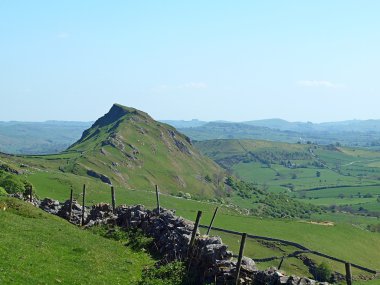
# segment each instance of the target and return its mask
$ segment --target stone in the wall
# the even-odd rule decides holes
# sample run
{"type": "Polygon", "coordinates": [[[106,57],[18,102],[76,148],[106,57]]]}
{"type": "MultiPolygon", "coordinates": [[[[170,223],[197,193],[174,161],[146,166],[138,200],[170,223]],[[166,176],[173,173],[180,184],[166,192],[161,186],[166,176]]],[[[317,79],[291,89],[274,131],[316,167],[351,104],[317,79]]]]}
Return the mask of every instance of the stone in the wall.
{"type": "MultiPolygon", "coordinates": [[[[70,221],[72,223],[77,225],[81,225],[82,215],[82,206],[75,200],[73,200],[72,205],[71,220],[70,217],[70,200],[66,200],[62,205],[62,206],[57,215],[65,219],[70,221]]],[[[89,209],[85,206],[84,217],[85,224],[87,223],[87,219],[89,214],[89,209]]]]}
{"type": "Polygon", "coordinates": [[[58,200],[54,200],[49,198],[45,198],[41,203],[39,207],[43,210],[51,214],[57,215],[62,206],[60,204],[58,200]]]}
{"type": "Polygon", "coordinates": [[[106,203],[98,203],[100,204],[93,205],[87,218],[87,222],[86,227],[90,227],[96,225],[112,224],[116,224],[117,216],[113,212],[112,206],[110,204],[106,203]]]}

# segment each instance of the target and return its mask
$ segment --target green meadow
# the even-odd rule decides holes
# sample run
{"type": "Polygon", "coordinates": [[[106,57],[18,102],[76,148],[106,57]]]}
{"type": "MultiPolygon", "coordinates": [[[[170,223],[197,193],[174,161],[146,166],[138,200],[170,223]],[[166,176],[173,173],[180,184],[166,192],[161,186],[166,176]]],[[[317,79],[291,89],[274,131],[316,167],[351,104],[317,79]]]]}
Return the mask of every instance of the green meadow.
{"type": "MultiPolygon", "coordinates": [[[[241,232],[245,232],[256,235],[278,238],[296,242],[315,250],[364,266],[375,269],[380,268],[380,261],[377,256],[380,249],[380,234],[369,232],[345,223],[336,222],[333,226],[314,224],[304,221],[264,218],[243,215],[235,209],[226,205],[185,199],[169,195],[161,194],[160,199],[162,207],[175,210],[177,214],[191,220],[195,219],[198,209],[203,212],[201,223],[207,225],[210,221],[215,207],[219,205],[221,207],[215,220],[214,226],[241,232]]],[[[93,179],[77,176],[75,181],[72,177],[61,176],[60,172],[54,175],[44,172],[38,172],[28,177],[34,184],[38,197],[49,197],[62,200],[68,199],[71,186],[74,190],[74,197],[81,200],[83,182],[86,184],[86,200],[88,205],[99,202],[111,202],[110,187],[93,179]]],[[[154,189],[138,190],[127,189],[122,187],[115,187],[117,204],[125,204],[129,205],[142,204],[149,208],[153,208],[157,205],[154,189]]],[[[281,256],[286,252],[291,252],[297,249],[285,245],[269,246],[252,240],[247,243],[245,254],[253,258],[262,258],[274,256],[281,256]]],[[[299,264],[300,260],[292,258],[284,263],[284,270],[290,273],[308,275],[306,267],[299,264]]],[[[240,236],[212,231],[212,234],[220,235],[235,253],[238,251],[240,236]]],[[[269,266],[278,266],[278,260],[259,264],[260,269],[269,266]]],[[[343,273],[340,264],[332,264],[334,269],[343,273]]],[[[314,220],[322,218],[317,215],[314,220]]],[[[355,275],[363,273],[355,271],[355,275]]]]}

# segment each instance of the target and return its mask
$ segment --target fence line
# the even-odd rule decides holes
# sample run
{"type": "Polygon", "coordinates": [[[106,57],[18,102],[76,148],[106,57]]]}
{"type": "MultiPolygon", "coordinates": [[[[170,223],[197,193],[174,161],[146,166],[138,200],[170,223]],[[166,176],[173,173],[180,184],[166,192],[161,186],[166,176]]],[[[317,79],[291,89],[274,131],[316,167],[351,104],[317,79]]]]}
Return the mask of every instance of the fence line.
{"type": "MultiPolygon", "coordinates": [[[[348,262],[332,256],[316,251],[312,250],[302,245],[295,242],[274,238],[262,236],[247,234],[247,237],[251,239],[258,239],[270,241],[280,242],[289,245],[293,246],[300,249],[306,253],[309,253],[321,256],[322,257],[332,260],[345,264],[348,262]]],[[[379,272],[375,270],[371,269],[352,263],[351,262],[351,266],[364,271],[368,272],[372,274],[378,274],[379,272]]],[[[243,234],[240,232],[225,229],[216,227],[213,227],[213,230],[239,235],[243,234]]],[[[205,225],[199,225],[199,227],[205,228],[209,227],[205,225]]]]}

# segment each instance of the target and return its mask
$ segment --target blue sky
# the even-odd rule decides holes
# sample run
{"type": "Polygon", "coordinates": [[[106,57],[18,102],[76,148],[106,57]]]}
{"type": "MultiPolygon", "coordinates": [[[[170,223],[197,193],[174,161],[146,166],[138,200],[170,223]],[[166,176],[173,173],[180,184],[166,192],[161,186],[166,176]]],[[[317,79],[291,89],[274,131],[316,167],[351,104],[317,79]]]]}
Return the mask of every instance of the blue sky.
{"type": "Polygon", "coordinates": [[[42,121],[51,119],[60,120],[94,120],[108,111],[114,102],[144,110],[157,119],[188,119],[241,121],[268,118],[281,118],[293,121],[308,121],[319,122],[352,119],[380,119],[380,31],[380,1],[365,0],[273,1],[152,1],[38,1],[0,0],[0,120],[42,121]]]}

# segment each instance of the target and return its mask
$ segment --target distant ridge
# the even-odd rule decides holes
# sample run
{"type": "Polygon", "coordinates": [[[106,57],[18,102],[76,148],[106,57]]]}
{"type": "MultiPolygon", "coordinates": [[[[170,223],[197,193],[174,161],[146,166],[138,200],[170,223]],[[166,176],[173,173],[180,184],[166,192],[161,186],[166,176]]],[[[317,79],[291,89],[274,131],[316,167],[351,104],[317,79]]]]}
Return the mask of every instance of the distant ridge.
{"type": "Polygon", "coordinates": [[[352,146],[380,147],[380,120],[369,120],[363,121],[357,120],[338,122],[316,124],[309,122],[289,122],[279,119],[270,119],[266,120],[251,121],[239,123],[234,123],[210,122],[201,126],[189,128],[180,128],[179,130],[194,140],[227,139],[253,139],[294,143],[299,142],[303,143],[312,142],[319,144],[332,144],[339,143],[343,145],[352,146]]]}
{"type": "Polygon", "coordinates": [[[176,128],[185,128],[198,127],[206,124],[209,122],[204,121],[196,120],[198,119],[194,119],[189,121],[183,120],[159,120],[162,122],[170,125],[176,128]]]}
{"type": "MultiPolygon", "coordinates": [[[[240,139],[259,139],[288,142],[305,142],[310,141],[322,144],[329,144],[338,142],[345,145],[354,146],[371,146],[380,147],[380,120],[373,119],[369,120],[350,120],[338,122],[313,123],[309,122],[290,122],[277,118],[249,121],[239,123],[235,122],[222,121],[208,122],[195,119],[189,121],[181,120],[165,120],[161,122],[173,126],[194,140],[217,139],[227,139],[231,138],[240,139]]],[[[97,122],[64,121],[26,122],[13,121],[5,122],[0,122],[0,152],[12,154],[49,154],[62,152],[84,135],[83,131],[94,124],[105,125],[120,116],[139,112],[149,116],[144,112],[117,104],[115,104],[111,116],[104,118],[99,118],[97,122]]]]}
{"type": "Polygon", "coordinates": [[[0,151],[5,153],[14,154],[47,154],[58,153],[64,150],[80,137],[84,129],[88,128],[92,122],[60,121],[32,122],[20,122],[12,121],[10,122],[0,122],[0,151]]]}

